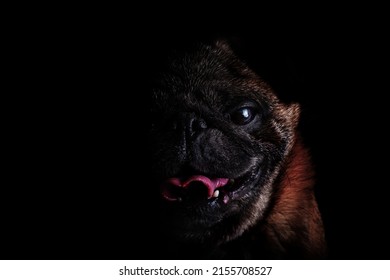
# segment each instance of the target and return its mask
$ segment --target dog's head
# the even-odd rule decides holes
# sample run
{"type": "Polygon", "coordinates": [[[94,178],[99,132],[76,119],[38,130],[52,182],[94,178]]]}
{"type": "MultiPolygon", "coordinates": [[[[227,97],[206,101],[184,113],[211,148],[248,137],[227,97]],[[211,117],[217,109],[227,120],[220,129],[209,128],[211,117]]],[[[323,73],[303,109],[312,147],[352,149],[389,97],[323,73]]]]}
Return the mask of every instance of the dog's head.
{"type": "Polygon", "coordinates": [[[294,133],[298,120],[299,108],[296,104],[286,105],[281,103],[268,85],[242,62],[235,55],[226,42],[218,41],[211,44],[200,44],[186,52],[177,52],[176,56],[172,57],[164,70],[154,84],[151,109],[152,121],[149,139],[151,148],[152,174],[153,187],[158,191],[161,199],[161,219],[165,232],[176,238],[193,241],[208,241],[219,243],[235,238],[252,225],[262,218],[268,206],[278,172],[294,142],[294,133]]]}

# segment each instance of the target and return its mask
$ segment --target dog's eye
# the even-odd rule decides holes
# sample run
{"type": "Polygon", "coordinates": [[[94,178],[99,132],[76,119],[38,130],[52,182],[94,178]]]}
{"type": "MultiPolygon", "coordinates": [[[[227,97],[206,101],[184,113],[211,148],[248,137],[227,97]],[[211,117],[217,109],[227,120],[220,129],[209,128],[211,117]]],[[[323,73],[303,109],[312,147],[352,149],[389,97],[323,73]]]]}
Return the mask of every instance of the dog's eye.
{"type": "Polygon", "coordinates": [[[249,107],[243,107],[231,113],[230,117],[232,122],[233,122],[238,125],[245,125],[252,121],[254,119],[255,115],[255,113],[253,109],[249,107]]]}

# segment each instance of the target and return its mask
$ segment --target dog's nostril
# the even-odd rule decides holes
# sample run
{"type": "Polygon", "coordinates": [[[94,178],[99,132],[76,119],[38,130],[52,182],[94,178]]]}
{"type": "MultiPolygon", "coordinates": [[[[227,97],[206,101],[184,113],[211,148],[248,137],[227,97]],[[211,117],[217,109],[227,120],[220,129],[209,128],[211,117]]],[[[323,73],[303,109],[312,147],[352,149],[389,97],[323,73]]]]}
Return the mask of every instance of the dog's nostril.
{"type": "Polygon", "coordinates": [[[202,130],[207,128],[207,125],[205,121],[201,119],[194,119],[192,122],[192,129],[193,131],[197,131],[202,130]]]}
{"type": "Polygon", "coordinates": [[[189,127],[191,134],[192,135],[196,134],[196,133],[201,131],[207,128],[208,127],[206,122],[202,119],[198,118],[193,118],[190,120],[189,127]]]}
{"type": "Polygon", "coordinates": [[[206,122],[202,119],[195,117],[193,117],[183,123],[179,122],[181,121],[173,120],[169,125],[169,127],[173,130],[177,130],[181,128],[182,129],[186,126],[187,126],[187,129],[192,133],[200,131],[207,128],[208,127],[206,122]]]}

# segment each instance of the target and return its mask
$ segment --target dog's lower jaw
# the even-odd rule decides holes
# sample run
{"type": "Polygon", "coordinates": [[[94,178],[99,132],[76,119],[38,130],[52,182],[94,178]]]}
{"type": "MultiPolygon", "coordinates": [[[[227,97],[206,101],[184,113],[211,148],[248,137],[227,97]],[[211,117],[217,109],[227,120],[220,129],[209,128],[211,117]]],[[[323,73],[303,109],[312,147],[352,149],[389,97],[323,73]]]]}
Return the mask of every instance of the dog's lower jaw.
{"type": "MultiPolygon", "coordinates": [[[[257,259],[261,258],[276,259],[324,259],[327,253],[322,221],[314,195],[314,181],[309,154],[298,137],[283,164],[278,170],[274,170],[272,180],[262,188],[254,206],[237,216],[241,216],[240,220],[233,220],[230,228],[203,230],[200,234],[188,232],[180,242],[178,246],[169,247],[174,257],[203,258],[217,259],[226,258],[248,258],[257,259]]],[[[173,238],[173,244],[177,243],[177,239],[173,238]]]]}

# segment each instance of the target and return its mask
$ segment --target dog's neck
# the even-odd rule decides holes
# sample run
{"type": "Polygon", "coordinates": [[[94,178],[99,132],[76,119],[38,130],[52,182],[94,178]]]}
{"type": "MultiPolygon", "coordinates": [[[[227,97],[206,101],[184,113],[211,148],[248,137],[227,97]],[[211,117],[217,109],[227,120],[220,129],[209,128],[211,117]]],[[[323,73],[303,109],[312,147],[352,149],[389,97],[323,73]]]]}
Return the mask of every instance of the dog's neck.
{"type": "Polygon", "coordinates": [[[301,139],[298,137],[285,164],[284,171],[280,176],[279,180],[278,189],[275,194],[272,209],[263,225],[262,230],[276,256],[280,254],[280,256],[290,255],[301,258],[324,258],[326,249],[322,221],[315,198],[314,189],[314,173],[310,158],[308,151],[303,145],[301,139]]]}

